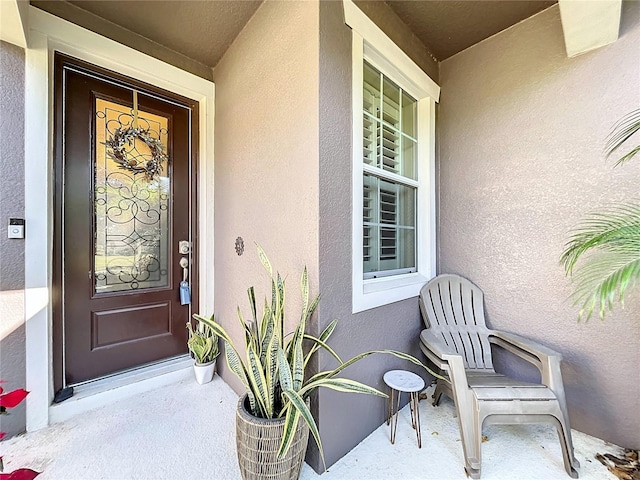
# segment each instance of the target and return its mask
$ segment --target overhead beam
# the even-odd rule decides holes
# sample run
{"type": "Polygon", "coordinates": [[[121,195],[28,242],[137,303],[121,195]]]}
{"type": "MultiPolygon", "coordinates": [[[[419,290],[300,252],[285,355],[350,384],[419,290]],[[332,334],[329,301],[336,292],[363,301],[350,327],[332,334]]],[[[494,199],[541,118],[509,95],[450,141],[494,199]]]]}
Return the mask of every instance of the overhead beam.
{"type": "Polygon", "coordinates": [[[559,0],[559,4],[566,49],[568,57],[573,57],[612,43],[618,40],[622,0],[559,0]]]}
{"type": "Polygon", "coordinates": [[[28,12],[29,4],[28,0],[0,0],[0,40],[19,46],[23,48],[27,48],[27,30],[28,12]]]}

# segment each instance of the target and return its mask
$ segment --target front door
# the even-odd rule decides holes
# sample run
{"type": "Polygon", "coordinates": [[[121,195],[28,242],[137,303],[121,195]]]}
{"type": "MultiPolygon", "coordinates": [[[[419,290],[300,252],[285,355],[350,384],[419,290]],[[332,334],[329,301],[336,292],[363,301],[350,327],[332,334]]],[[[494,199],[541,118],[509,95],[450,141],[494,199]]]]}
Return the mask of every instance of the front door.
{"type": "Polygon", "coordinates": [[[197,136],[197,104],[193,101],[56,53],[55,62],[55,144],[56,210],[54,232],[54,369],[56,390],[187,353],[185,324],[193,310],[197,311],[197,282],[195,242],[195,175],[197,136]]]}

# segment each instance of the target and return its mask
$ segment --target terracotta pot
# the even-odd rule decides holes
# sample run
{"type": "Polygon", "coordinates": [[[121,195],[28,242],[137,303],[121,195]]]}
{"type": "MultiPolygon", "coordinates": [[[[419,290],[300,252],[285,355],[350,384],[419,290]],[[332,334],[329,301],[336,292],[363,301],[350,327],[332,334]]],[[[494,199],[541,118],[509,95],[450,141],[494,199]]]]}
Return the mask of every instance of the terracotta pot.
{"type": "Polygon", "coordinates": [[[197,382],[202,385],[211,382],[215,371],[216,360],[214,359],[213,361],[203,364],[194,363],[194,372],[197,382]]]}
{"type": "Polygon", "coordinates": [[[286,455],[279,459],[277,454],[284,430],[285,419],[264,419],[253,416],[249,411],[249,403],[246,393],[239,401],[236,416],[236,439],[238,462],[243,480],[295,480],[299,478],[306,451],[310,429],[304,420],[300,420],[291,446],[286,455]]]}

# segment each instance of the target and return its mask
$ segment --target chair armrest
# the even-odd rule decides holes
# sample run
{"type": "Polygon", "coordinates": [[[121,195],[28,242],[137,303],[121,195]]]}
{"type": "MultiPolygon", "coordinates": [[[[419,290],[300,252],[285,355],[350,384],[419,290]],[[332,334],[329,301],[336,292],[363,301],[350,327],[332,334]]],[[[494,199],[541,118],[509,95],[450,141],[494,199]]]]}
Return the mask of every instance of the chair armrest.
{"type": "Polygon", "coordinates": [[[456,351],[445,343],[443,339],[433,334],[431,330],[427,329],[423,329],[420,335],[420,339],[421,343],[440,359],[443,360],[448,361],[451,356],[461,356],[456,351]]]}
{"type": "Polygon", "coordinates": [[[433,334],[431,330],[426,329],[421,331],[420,340],[420,347],[425,356],[441,369],[447,373],[449,378],[443,379],[450,385],[453,392],[458,410],[468,408],[471,412],[472,404],[472,395],[469,387],[462,354],[456,352],[454,348],[446,344],[442,338],[433,334]]]}
{"type": "Polygon", "coordinates": [[[557,357],[560,361],[562,358],[561,354],[532,340],[516,334],[499,331],[490,331],[490,339],[491,341],[511,351],[522,358],[527,359],[516,351],[504,345],[504,341],[510,346],[534,356],[540,361],[543,362],[550,357],[557,357]],[[495,337],[498,339],[502,340],[502,342],[493,341],[491,337],[495,337]]]}
{"type": "Polygon", "coordinates": [[[534,365],[539,369],[542,379],[542,383],[550,388],[555,392],[557,396],[560,395],[564,398],[564,391],[560,366],[562,358],[561,354],[532,340],[526,338],[512,333],[497,331],[491,331],[489,335],[490,342],[499,346],[516,355],[534,365]]]}
{"type": "Polygon", "coordinates": [[[447,381],[461,382],[461,384],[467,385],[466,374],[462,355],[456,352],[454,348],[446,344],[442,338],[434,334],[428,328],[421,331],[420,340],[420,347],[423,353],[439,368],[447,372],[451,380],[445,379],[447,381]]]}

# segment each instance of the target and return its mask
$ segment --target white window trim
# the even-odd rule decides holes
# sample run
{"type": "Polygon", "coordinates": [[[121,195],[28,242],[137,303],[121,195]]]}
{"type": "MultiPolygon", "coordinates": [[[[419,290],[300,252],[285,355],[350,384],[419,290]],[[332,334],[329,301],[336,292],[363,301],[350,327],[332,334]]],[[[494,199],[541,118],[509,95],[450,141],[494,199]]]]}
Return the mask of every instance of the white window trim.
{"type": "Polygon", "coordinates": [[[424,72],[350,0],[343,0],[346,24],[352,28],[352,107],[353,115],[352,192],[352,313],[358,312],[417,296],[422,286],[436,273],[435,172],[435,104],[439,99],[440,87],[424,72]],[[363,225],[362,221],[363,203],[363,164],[362,159],[363,143],[361,133],[363,129],[362,106],[363,62],[364,58],[418,101],[418,140],[418,213],[416,246],[417,260],[417,272],[395,276],[363,280],[363,225]]]}
{"type": "MultiPolygon", "coordinates": [[[[200,310],[213,311],[214,274],[213,193],[214,166],[213,157],[215,88],[213,83],[47,13],[30,5],[28,12],[27,47],[25,57],[25,215],[28,228],[25,240],[25,294],[26,384],[30,394],[26,400],[27,407],[26,414],[27,432],[48,426],[52,417],[50,404],[53,397],[52,344],[52,293],[53,211],[53,61],[55,50],[196,100],[199,105],[198,211],[199,223],[199,286],[200,310]]],[[[149,388],[153,388],[153,382],[147,382],[149,388]]]]}

